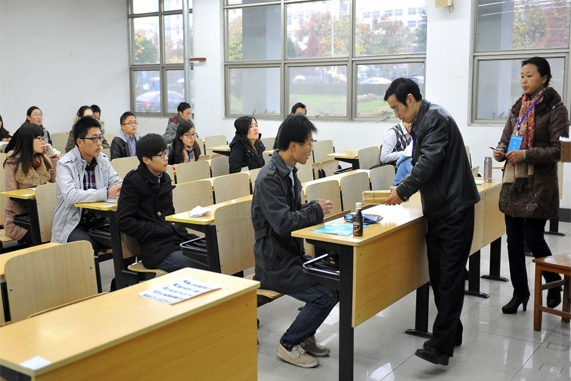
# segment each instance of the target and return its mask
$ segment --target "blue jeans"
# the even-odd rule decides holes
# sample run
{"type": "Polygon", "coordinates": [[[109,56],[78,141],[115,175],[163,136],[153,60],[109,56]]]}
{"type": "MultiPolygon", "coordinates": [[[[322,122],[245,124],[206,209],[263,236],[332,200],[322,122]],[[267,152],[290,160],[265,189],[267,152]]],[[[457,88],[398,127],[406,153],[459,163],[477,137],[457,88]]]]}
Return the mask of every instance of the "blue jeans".
{"type": "Polygon", "coordinates": [[[163,260],[158,266],[159,269],[168,272],[173,272],[186,267],[203,268],[203,266],[198,266],[195,261],[183,254],[182,250],[177,250],[172,252],[168,255],[163,260]]]}
{"type": "Polygon", "coordinates": [[[338,301],[338,292],[320,284],[317,284],[302,291],[288,295],[296,299],[306,303],[292,324],[280,339],[280,343],[289,351],[296,345],[300,344],[306,339],[314,335],[316,331],[327,317],[338,301]]]}
{"type": "Polygon", "coordinates": [[[393,181],[392,186],[396,186],[411,172],[412,166],[412,158],[410,157],[402,156],[396,161],[397,171],[395,177],[393,181]]]}

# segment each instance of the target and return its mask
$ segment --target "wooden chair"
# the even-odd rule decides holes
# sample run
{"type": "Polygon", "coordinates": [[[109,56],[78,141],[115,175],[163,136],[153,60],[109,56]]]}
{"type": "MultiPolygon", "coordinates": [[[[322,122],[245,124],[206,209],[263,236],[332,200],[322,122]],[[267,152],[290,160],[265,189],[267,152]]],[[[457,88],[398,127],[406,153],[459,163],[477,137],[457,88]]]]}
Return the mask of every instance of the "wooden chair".
{"type": "Polygon", "coordinates": [[[342,210],[354,209],[356,202],[362,202],[362,192],[370,190],[369,176],[367,172],[358,172],[354,171],[347,174],[340,179],[341,198],[342,204],[342,210]]]}
{"type": "Polygon", "coordinates": [[[297,176],[301,183],[303,184],[303,183],[311,181],[315,179],[313,170],[312,165],[313,164],[308,161],[305,165],[303,165],[299,163],[295,166],[298,168],[297,176]]]}
{"type": "Polygon", "coordinates": [[[334,175],[335,173],[339,168],[339,161],[332,159],[328,159],[318,163],[318,177],[321,178],[334,175]]]}
{"type": "Polygon", "coordinates": [[[320,141],[313,142],[313,162],[318,163],[329,159],[328,154],[334,153],[334,149],[332,140],[324,140],[320,141]]]}
{"type": "Polygon", "coordinates": [[[116,135],[111,133],[104,133],[104,136],[107,141],[110,146],[113,140],[116,135]]]}
{"type": "Polygon", "coordinates": [[[211,177],[216,177],[229,174],[229,162],[228,157],[224,156],[218,156],[211,159],[210,164],[211,173],[211,177]]]}
{"type": "Polygon", "coordinates": [[[262,156],[263,156],[265,164],[266,163],[267,163],[271,161],[271,155],[268,153],[264,152],[262,156]]]}
{"type": "Polygon", "coordinates": [[[390,165],[384,165],[386,166],[377,167],[370,170],[370,174],[371,190],[388,190],[390,186],[391,186],[395,176],[395,170],[394,166],[390,165]]]}
{"type": "Polygon", "coordinates": [[[51,241],[54,213],[56,202],[56,183],[46,183],[48,184],[41,185],[36,188],[36,200],[40,232],[42,242],[49,242],[51,241]]]}
{"type": "Polygon", "coordinates": [[[387,199],[390,194],[390,190],[377,190],[373,191],[364,191],[362,194],[362,204],[365,205],[376,205],[380,204],[385,201],[386,197],[387,199]]]}
{"type": "Polygon", "coordinates": [[[534,316],[534,331],[540,331],[542,323],[542,313],[547,313],[563,317],[563,321],[568,323],[571,318],[571,254],[561,254],[540,258],[532,259],[535,264],[535,283],[534,316]],[[543,299],[542,290],[563,286],[562,303],[562,310],[560,311],[552,308],[544,307],[542,303],[543,299]],[[542,271],[560,274],[564,277],[562,280],[550,283],[542,284],[542,271]]]}
{"type": "Polygon", "coordinates": [[[266,148],[266,150],[272,150],[274,146],[275,142],[275,137],[268,137],[260,139],[266,148]]]}
{"type": "Polygon", "coordinates": [[[136,258],[140,253],[140,247],[137,239],[134,238],[123,233],[121,233],[121,239],[123,259],[134,259],[134,263],[128,266],[127,270],[123,270],[123,280],[126,285],[133,285],[143,281],[151,279],[160,276],[167,274],[165,271],[158,269],[150,269],[145,267],[141,261],[136,258]]]}
{"type": "Polygon", "coordinates": [[[214,154],[213,153],[209,148],[210,147],[226,145],[228,144],[227,139],[225,135],[217,135],[215,136],[208,136],[204,138],[205,154],[210,155],[214,154]]]}
{"type": "Polygon", "coordinates": [[[251,188],[252,195],[255,187],[255,182],[259,173],[261,169],[262,168],[257,168],[255,169],[249,170],[249,175],[251,187],[251,188]]]}
{"type": "Polygon", "coordinates": [[[111,156],[110,152],[110,148],[103,148],[101,152],[105,154],[107,157],[109,161],[111,156]]]}
{"type": "Polygon", "coordinates": [[[343,211],[342,207],[340,193],[340,186],[338,181],[334,179],[330,180],[318,180],[306,182],[303,186],[303,192],[305,199],[307,202],[318,199],[324,199],[332,201],[333,205],[331,212],[333,214],[343,211]]]}
{"type": "Polygon", "coordinates": [[[205,147],[203,139],[197,136],[196,135],[195,140],[198,144],[201,150],[202,155],[206,155],[205,147]]]}
{"type": "Polygon", "coordinates": [[[63,154],[66,152],[66,148],[67,142],[69,138],[70,133],[68,130],[67,132],[63,132],[55,133],[51,134],[52,146],[63,154]]]}
{"type": "Polygon", "coordinates": [[[5,277],[8,288],[8,299],[10,307],[12,322],[22,320],[35,313],[63,304],[97,294],[97,286],[93,258],[93,250],[88,241],[77,241],[32,252],[13,257],[6,262],[5,271],[5,277]]]}
{"type": "Polygon", "coordinates": [[[358,150],[359,164],[359,169],[371,169],[373,166],[380,165],[380,150],[378,146],[371,147],[365,148],[358,150]]]}
{"type": "MultiPolygon", "coordinates": [[[[7,154],[3,153],[0,153],[0,192],[6,191],[5,184],[5,169],[3,165],[4,161],[6,160],[7,154]]],[[[0,253],[3,253],[4,245],[10,243],[18,241],[5,235],[4,229],[2,228],[0,231],[0,253]]],[[[4,223],[4,207],[8,199],[8,198],[4,197],[0,197],[0,225],[3,227],[4,223]]]]}
{"type": "Polygon", "coordinates": [[[214,199],[215,203],[219,203],[251,194],[250,191],[250,181],[248,173],[236,173],[217,177],[212,179],[212,185],[214,193],[214,199]]]}
{"type": "Polygon", "coordinates": [[[166,172],[169,176],[171,178],[172,184],[176,184],[177,182],[175,170],[175,167],[171,165],[169,165],[166,172]]]}
{"type": "Polygon", "coordinates": [[[180,183],[178,184],[173,191],[173,202],[176,214],[177,213],[188,211],[199,205],[204,206],[213,205],[214,203],[212,185],[210,181],[192,181],[194,182],[180,183]]]}
{"type": "Polygon", "coordinates": [[[196,180],[205,179],[210,177],[210,164],[206,161],[196,161],[194,162],[182,163],[176,165],[176,173],[177,183],[183,183],[196,180]]]}
{"type": "Polygon", "coordinates": [[[137,168],[139,164],[139,159],[135,156],[130,156],[132,157],[119,158],[111,160],[111,164],[120,177],[123,178],[127,175],[127,173],[133,169],[137,168]]]}

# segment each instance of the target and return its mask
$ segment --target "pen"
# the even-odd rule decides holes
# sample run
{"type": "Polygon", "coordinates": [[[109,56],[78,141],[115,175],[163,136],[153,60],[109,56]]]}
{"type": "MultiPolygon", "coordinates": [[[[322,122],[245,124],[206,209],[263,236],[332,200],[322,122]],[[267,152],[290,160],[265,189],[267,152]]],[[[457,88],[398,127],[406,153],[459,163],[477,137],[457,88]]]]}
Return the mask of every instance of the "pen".
{"type": "Polygon", "coordinates": [[[496,148],[489,146],[490,149],[495,150],[496,150],[496,148]]]}

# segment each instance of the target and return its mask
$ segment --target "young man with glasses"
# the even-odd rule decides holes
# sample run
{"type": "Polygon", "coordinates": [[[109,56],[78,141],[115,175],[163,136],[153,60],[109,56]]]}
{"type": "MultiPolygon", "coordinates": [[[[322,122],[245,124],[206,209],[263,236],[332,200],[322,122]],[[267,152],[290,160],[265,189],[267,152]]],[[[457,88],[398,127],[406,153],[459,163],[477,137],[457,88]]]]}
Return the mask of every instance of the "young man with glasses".
{"type": "Polygon", "coordinates": [[[136,156],[136,145],[139,138],[137,132],[138,126],[138,122],[135,115],[129,111],[122,114],[120,118],[121,129],[121,133],[114,138],[110,148],[111,160],[125,157],[136,156]]]}
{"type": "Polygon", "coordinates": [[[183,254],[180,248],[180,243],[197,237],[188,233],[183,227],[170,222],[165,221],[165,217],[174,213],[172,194],[174,187],[169,176],[166,172],[168,165],[167,145],[163,137],[157,134],[148,134],[140,139],[137,143],[137,156],[140,162],[138,168],[128,173],[124,180],[117,213],[119,229],[124,233],[135,238],[139,241],[142,261],[146,268],[157,268],[167,272],[171,272],[186,267],[198,267],[193,260],[183,254]]]}
{"type": "Polygon", "coordinates": [[[62,243],[83,240],[89,240],[96,254],[103,245],[92,238],[89,233],[89,229],[99,227],[105,222],[89,211],[74,207],[74,203],[104,201],[108,199],[117,199],[121,190],[121,179],[110,163],[106,155],[101,155],[103,136],[100,129],[100,123],[92,117],[83,117],[73,127],[76,146],[62,157],[57,164],[56,177],[56,203],[52,233],[52,241],[62,243]]]}
{"type": "Polygon", "coordinates": [[[252,203],[252,221],[255,232],[255,279],[260,281],[263,288],[277,291],[306,303],[294,321],[281,338],[276,353],[280,359],[298,367],[309,368],[317,366],[319,362],[315,357],[327,356],[331,350],[318,344],[315,338],[316,332],[338,301],[337,292],[317,282],[302,271],[302,265],[305,260],[303,239],[293,238],[291,232],[322,222],[325,214],[329,213],[332,207],[331,201],[321,199],[301,205],[301,184],[297,176],[296,163],[306,164],[312,150],[312,133],[316,132],[314,125],[302,114],[289,115],[281,125],[277,143],[278,151],[274,151],[270,162],[261,169],[257,178],[252,203]]]}

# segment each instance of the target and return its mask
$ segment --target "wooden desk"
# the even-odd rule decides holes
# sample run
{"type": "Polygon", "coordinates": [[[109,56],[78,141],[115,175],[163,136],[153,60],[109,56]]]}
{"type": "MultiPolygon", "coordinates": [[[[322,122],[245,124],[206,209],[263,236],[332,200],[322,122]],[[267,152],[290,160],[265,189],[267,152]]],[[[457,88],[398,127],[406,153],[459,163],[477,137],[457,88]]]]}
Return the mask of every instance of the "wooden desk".
{"type": "Polygon", "coordinates": [[[571,162],[571,142],[567,141],[565,142],[561,142],[561,162],[571,162]]]}
{"type": "Polygon", "coordinates": [[[209,270],[220,273],[221,272],[220,259],[218,247],[215,213],[218,208],[228,205],[250,200],[252,199],[252,195],[248,195],[236,199],[208,206],[209,212],[200,217],[190,217],[190,211],[175,214],[166,217],[165,220],[171,222],[179,223],[188,228],[203,232],[205,236],[208,261],[207,266],[209,270]]]}
{"type": "MultiPolygon", "coordinates": [[[[422,335],[427,333],[428,311],[428,264],[424,237],[426,229],[419,194],[415,194],[409,201],[398,206],[377,205],[366,212],[381,214],[384,218],[379,224],[371,225],[365,229],[362,237],[342,236],[314,233],[313,230],[324,225],[320,224],[293,232],[291,236],[305,239],[310,243],[327,251],[339,254],[340,264],[339,281],[324,278],[319,280],[328,286],[339,290],[340,299],[339,362],[339,380],[353,380],[354,336],[354,328],[411,292],[417,289],[416,329],[410,333],[422,335]]],[[[478,187],[485,206],[486,196],[498,193],[501,186],[500,180],[478,187]]],[[[493,237],[499,231],[486,227],[487,220],[485,212],[477,222],[483,225],[481,236],[493,237]]],[[[481,239],[473,245],[474,249],[480,247],[481,239]]],[[[490,211],[488,219],[497,217],[490,211]]],[[[494,202],[489,201],[490,210],[494,202]]],[[[342,217],[335,222],[343,222],[342,217]]]]}
{"type": "MultiPolygon", "coordinates": [[[[121,239],[121,235],[118,226],[116,213],[117,209],[117,202],[88,202],[86,203],[77,203],[73,205],[77,208],[87,209],[97,215],[108,218],[111,238],[111,245],[113,257],[115,281],[116,288],[119,289],[124,287],[123,274],[123,270],[127,268],[123,258],[121,239]]],[[[99,272],[99,268],[95,268],[97,272],[99,272]]],[[[98,282],[100,278],[98,274],[98,282]]]]}
{"type": "Polygon", "coordinates": [[[15,190],[0,192],[0,196],[7,197],[14,199],[26,200],[25,201],[27,205],[30,222],[29,229],[31,233],[32,243],[33,245],[37,245],[41,244],[41,237],[35,191],[35,189],[19,189],[15,190]]]}
{"type": "Polygon", "coordinates": [[[222,146],[217,146],[209,147],[208,149],[215,153],[220,154],[225,156],[229,156],[231,151],[229,145],[220,145],[222,146]]]}
{"type": "Polygon", "coordinates": [[[333,159],[340,161],[346,162],[351,164],[353,169],[359,169],[359,161],[358,150],[350,150],[346,151],[333,153],[328,154],[327,156],[333,159]]]}
{"type": "Polygon", "coordinates": [[[116,292],[84,301],[4,327],[0,331],[0,365],[4,368],[1,377],[7,378],[7,370],[39,381],[50,380],[103,379],[107,380],[166,379],[221,380],[257,380],[256,309],[256,290],[259,286],[259,282],[186,268],[116,292]],[[188,276],[222,288],[174,305],[168,305],[142,298],[138,293],[181,276],[188,276]],[[49,365],[34,371],[19,364],[35,356],[40,356],[50,361],[49,365]]]}
{"type": "Polygon", "coordinates": [[[59,245],[59,243],[53,243],[48,243],[34,246],[24,249],[15,251],[0,255],[0,291],[1,295],[0,300],[0,305],[4,308],[0,308],[0,323],[6,322],[11,320],[9,306],[7,290],[7,285],[5,279],[5,266],[7,261],[17,256],[26,254],[32,252],[59,245]]]}

